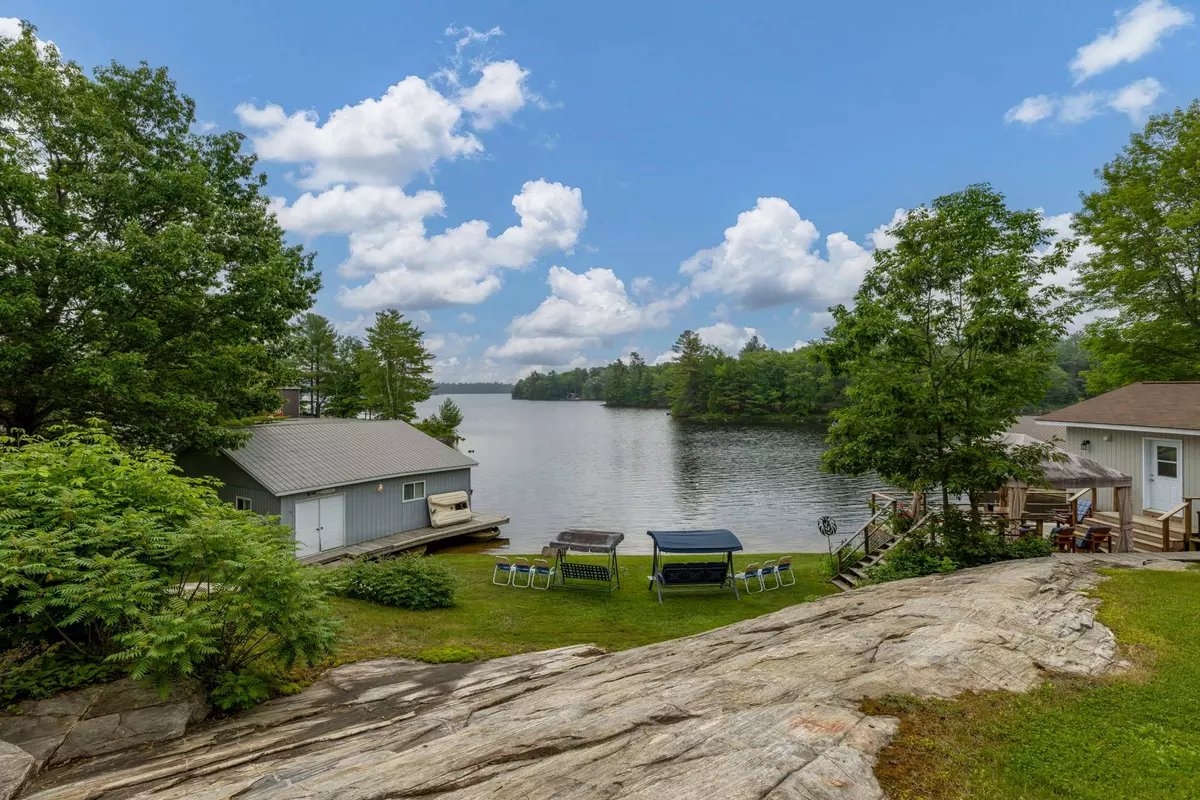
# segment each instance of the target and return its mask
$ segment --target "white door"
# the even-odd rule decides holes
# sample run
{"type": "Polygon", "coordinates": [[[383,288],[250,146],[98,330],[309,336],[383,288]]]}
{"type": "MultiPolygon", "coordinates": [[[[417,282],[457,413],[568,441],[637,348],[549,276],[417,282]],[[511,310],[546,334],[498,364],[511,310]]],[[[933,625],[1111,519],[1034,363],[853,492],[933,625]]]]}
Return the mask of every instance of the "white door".
{"type": "Polygon", "coordinates": [[[302,557],[320,552],[320,500],[316,499],[297,501],[295,508],[295,526],[297,549],[296,553],[297,557],[302,557]]]}
{"type": "Polygon", "coordinates": [[[1145,508],[1165,512],[1182,502],[1182,443],[1178,440],[1146,439],[1146,487],[1145,508]]]}
{"type": "Polygon", "coordinates": [[[336,494],[320,497],[320,550],[326,550],[344,546],[345,542],[344,529],[344,495],[336,494]]]}

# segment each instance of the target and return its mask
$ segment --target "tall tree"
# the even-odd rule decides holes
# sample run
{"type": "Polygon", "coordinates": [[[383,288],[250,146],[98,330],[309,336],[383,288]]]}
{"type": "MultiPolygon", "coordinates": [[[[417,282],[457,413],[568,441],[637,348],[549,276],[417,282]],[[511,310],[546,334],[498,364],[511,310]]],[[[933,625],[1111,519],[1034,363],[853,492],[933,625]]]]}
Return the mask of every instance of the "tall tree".
{"type": "Polygon", "coordinates": [[[1063,334],[1065,312],[1055,312],[1064,290],[1043,284],[1044,277],[1066,264],[1075,242],[1059,241],[1040,257],[1036,251],[1049,245],[1053,237],[1037,210],[1009,211],[1001,195],[983,184],[935,200],[930,208],[918,208],[891,230],[896,247],[875,250],[875,262],[856,296],[853,309],[837,305],[824,356],[834,369],[850,375],[846,406],[834,412],[823,462],[826,470],[857,475],[874,470],[886,481],[915,491],[941,487],[944,504],[954,494],[994,490],[1007,476],[1027,476],[1039,452],[1007,450],[994,438],[1010,426],[1022,407],[1038,401],[1046,390],[1046,370],[1053,362],[1053,345],[1063,334]]]}
{"type": "Polygon", "coordinates": [[[359,366],[364,348],[360,339],[346,335],[337,338],[334,360],[325,383],[326,398],[323,412],[328,416],[347,418],[356,417],[367,410],[367,403],[359,370],[359,366]]]}
{"type": "Polygon", "coordinates": [[[87,75],[77,64],[62,61],[55,47],[39,47],[30,26],[16,40],[0,38],[0,331],[0,426],[37,433],[59,423],[104,416],[123,440],[168,449],[236,445],[243,437],[223,423],[276,409],[286,360],[289,319],[310,306],[319,282],[312,272],[311,256],[287,244],[261,190],[266,177],[255,172],[255,157],[241,153],[241,133],[197,135],[193,100],[179,94],[166,69],[112,64],[87,75]]]}
{"type": "Polygon", "coordinates": [[[416,417],[415,404],[431,397],[435,385],[430,378],[432,355],[423,345],[423,332],[397,310],[389,309],[376,313],[374,325],[367,328],[367,344],[359,356],[359,372],[368,408],[383,418],[413,421],[416,417]]]}
{"type": "Polygon", "coordinates": [[[337,333],[327,318],[311,312],[303,315],[293,328],[293,339],[294,355],[297,364],[301,389],[307,397],[308,410],[314,417],[321,417],[328,397],[328,381],[336,361],[337,333]]]}
{"type": "Polygon", "coordinates": [[[688,417],[704,413],[706,409],[711,373],[710,365],[705,363],[713,360],[711,351],[705,347],[698,334],[691,330],[685,330],[677,339],[672,349],[678,356],[670,367],[671,379],[669,390],[672,415],[679,417],[688,417]]]}
{"type": "Polygon", "coordinates": [[[1085,299],[1096,308],[1116,312],[1115,316],[1101,319],[1089,325],[1083,346],[1100,362],[1087,373],[1088,389],[1095,394],[1140,380],[1195,380],[1200,378],[1200,99],[1187,108],[1151,118],[1143,132],[1135,133],[1120,155],[1097,172],[1103,187],[1083,196],[1083,210],[1075,217],[1074,230],[1100,248],[1080,269],[1080,281],[1085,299]]]}
{"type": "Polygon", "coordinates": [[[743,346],[739,352],[739,357],[743,356],[749,353],[764,351],[769,349],[765,343],[755,333],[743,346]]]}

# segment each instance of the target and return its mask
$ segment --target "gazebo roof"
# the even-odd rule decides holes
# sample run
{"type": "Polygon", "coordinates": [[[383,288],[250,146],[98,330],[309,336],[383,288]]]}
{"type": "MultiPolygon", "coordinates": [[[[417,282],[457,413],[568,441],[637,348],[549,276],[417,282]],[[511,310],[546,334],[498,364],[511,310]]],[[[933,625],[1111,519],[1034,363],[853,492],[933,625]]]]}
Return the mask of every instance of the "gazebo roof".
{"type": "MultiPolygon", "coordinates": [[[[1041,465],[1046,483],[1052,488],[1063,490],[1091,488],[1105,488],[1128,487],[1132,485],[1132,477],[1088,458],[1056,448],[1058,452],[1058,460],[1044,460],[1041,465]]],[[[1045,445],[1045,442],[1029,435],[1009,432],[1001,434],[997,437],[1009,447],[1036,445],[1045,445]]]]}

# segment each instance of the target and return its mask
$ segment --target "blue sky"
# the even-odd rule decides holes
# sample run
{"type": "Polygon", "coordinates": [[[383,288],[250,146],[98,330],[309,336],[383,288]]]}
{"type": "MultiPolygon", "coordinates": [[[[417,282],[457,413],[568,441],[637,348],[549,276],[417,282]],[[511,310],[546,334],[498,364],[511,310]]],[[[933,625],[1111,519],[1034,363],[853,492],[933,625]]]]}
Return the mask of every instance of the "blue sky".
{"type": "Polygon", "coordinates": [[[1093,171],[1116,153],[1149,114],[1185,104],[1200,93],[1197,11],[1191,3],[1044,2],[670,3],[321,3],[38,2],[0,2],[0,17],[28,18],[69,57],[87,66],[114,60],[167,65],[206,127],[244,130],[260,156],[288,236],[317,250],[324,283],[316,308],[348,332],[359,332],[377,307],[400,306],[426,329],[443,380],[508,379],[531,370],[603,363],[636,348],[652,361],[667,351],[681,329],[694,328],[720,347],[735,348],[752,330],[780,349],[821,334],[826,306],[849,299],[896,213],[973,182],[992,182],[1014,206],[1043,208],[1051,224],[1065,232],[1081,191],[1095,186],[1093,171]]]}

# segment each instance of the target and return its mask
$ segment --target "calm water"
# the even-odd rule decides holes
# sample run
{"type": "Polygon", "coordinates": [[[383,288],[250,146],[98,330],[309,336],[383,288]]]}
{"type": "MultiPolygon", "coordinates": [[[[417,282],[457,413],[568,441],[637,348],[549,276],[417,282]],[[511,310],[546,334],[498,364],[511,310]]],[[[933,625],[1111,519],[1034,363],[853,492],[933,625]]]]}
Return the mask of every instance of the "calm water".
{"type": "MultiPolygon", "coordinates": [[[[823,474],[818,467],[823,435],[819,430],[754,426],[688,424],[675,421],[662,410],[610,409],[597,402],[549,402],[515,401],[504,395],[453,395],[465,416],[459,448],[480,462],[473,475],[473,508],[509,515],[513,521],[501,529],[512,551],[536,552],[563,528],[576,527],[622,531],[627,535],[621,552],[649,553],[648,529],[729,528],[737,534],[748,552],[824,551],[827,545],[814,526],[821,516],[830,515],[838,522],[838,539],[853,532],[867,519],[866,502],[870,490],[879,487],[878,478],[845,478],[823,474]]],[[[417,407],[422,416],[432,413],[445,397],[437,396],[417,407]]]]}

